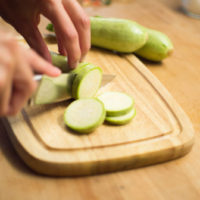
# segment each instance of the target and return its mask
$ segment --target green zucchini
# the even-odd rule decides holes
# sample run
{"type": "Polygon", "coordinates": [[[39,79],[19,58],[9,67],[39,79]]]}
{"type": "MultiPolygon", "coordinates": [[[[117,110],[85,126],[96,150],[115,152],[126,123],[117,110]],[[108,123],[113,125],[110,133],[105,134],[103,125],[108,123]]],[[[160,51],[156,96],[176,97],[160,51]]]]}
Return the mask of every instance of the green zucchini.
{"type": "Polygon", "coordinates": [[[44,75],[43,76],[35,93],[33,99],[34,104],[38,105],[39,104],[46,104],[58,102],[66,99],[73,98],[81,98],[92,97],[95,95],[99,88],[101,84],[102,76],[102,72],[101,68],[96,66],[89,63],[80,63],[77,68],[73,70],[69,73],[64,73],[57,77],[51,77],[44,75]]]}
{"type": "Polygon", "coordinates": [[[132,109],[134,105],[134,101],[133,98],[126,94],[121,92],[106,92],[96,97],[101,101],[102,101],[105,107],[106,111],[106,116],[114,117],[115,116],[119,116],[123,115],[127,113],[132,109]]]}
{"type": "MultiPolygon", "coordinates": [[[[136,50],[140,48],[146,43],[148,36],[145,30],[137,23],[133,21],[124,19],[110,18],[96,17],[92,17],[90,18],[91,24],[91,44],[95,46],[96,46],[119,52],[128,53],[134,52],[136,50]]],[[[54,31],[54,29],[52,24],[48,24],[46,28],[50,31],[54,31]]]]}
{"type": "Polygon", "coordinates": [[[71,129],[77,132],[82,133],[89,133],[93,131],[104,122],[106,112],[104,106],[102,102],[95,98],[85,98],[83,99],[79,99],[72,102],[66,109],[64,113],[64,121],[67,126],[71,129]]]}
{"type": "Polygon", "coordinates": [[[102,78],[102,71],[100,67],[92,65],[93,64],[86,64],[79,67],[73,71],[71,72],[74,74],[74,78],[72,86],[72,97],[76,99],[83,98],[94,97],[97,92],[101,84],[102,78]]]}
{"type": "MultiPolygon", "coordinates": [[[[95,17],[90,17],[91,25],[91,44],[96,46],[119,52],[127,53],[131,53],[133,52],[137,55],[146,59],[153,61],[161,61],[165,58],[169,56],[173,51],[173,45],[171,41],[168,36],[161,32],[152,29],[146,28],[140,25],[135,22],[130,20],[113,18],[95,17]]],[[[54,31],[53,25],[49,24],[46,28],[50,31],[54,31]]]]}
{"type": "Polygon", "coordinates": [[[72,69],[68,66],[67,57],[51,51],[50,53],[51,55],[52,60],[52,64],[59,68],[62,72],[62,73],[66,73],[72,70],[72,69]]]}
{"type": "Polygon", "coordinates": [[[110,18],[96,17],[92,17],[90,18],[91,22],[91,43],[92,45],[112,50],[119,52],[128,53],[134,52],[136,50],[140,48],[146,43],[148,36],[146,32],[140,25],[133,21],[124,19],[110,18]]]}
{"type": "Polygon", "coordinates": [[[135,108],[132,108],[129,112],[123,115],[111,117],[110,116],[106,116],[105,121],[110,124],[115,125],[123,125],[128,123],[135,117],[136,113],[136,112],[135,108]]]}
{"type": "Polygon", "coordinates": [[[44,75],[43,75],[38,87],[33,97],[33,100],[34,104],[38,105],[41,104],[48,104],[57,102],[62,101],[66,99],[71,97],[71,89],[73,80],[73,76],[70,74],[61,74],[60,76],[56,77],[51,77],[44,75]]]}
{"type": "Polygon", "coordinates": [[[47,30],[51,32],[54,32],[54,27],[52,23],[49,23],[46,27],[47,30]]]}
{"type": "Polygon", "coordinates": [[[83,62],[79,63],[77,67],[75,69],[71,69],[68,65],[68,62],[67,57],[55,52],[50,51],[52,52],[50,52],[51,56],[53,65],[54,65],[59,68],[62,72],[62,73],[75,72],[82,68],[83,67],[88,64],[91,64],[89,63],[83,62]]]}
{"type": "Polygon", "coordinates": [[[169,56],[173,51],[173,45],[169,38],[164,34],[158,31],[146,28],[148,35],[149,36],[147,41],[145,45],[141,48],[135,51],[135,54],[146,59],[153,61],[160,61],[169,56]]]}

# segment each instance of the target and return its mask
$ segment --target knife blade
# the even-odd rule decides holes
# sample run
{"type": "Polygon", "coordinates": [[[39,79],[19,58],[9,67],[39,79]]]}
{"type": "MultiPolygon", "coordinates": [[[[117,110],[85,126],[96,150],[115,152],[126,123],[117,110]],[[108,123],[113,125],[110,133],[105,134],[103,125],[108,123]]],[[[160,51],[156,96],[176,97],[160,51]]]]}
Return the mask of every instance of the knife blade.
{"type": "MultiPolygon", "coordinates": [[[[48,97],[48,100],[42,101],[43,97],[41,97],[39,101],[43,103],[39,103],[41,104],[46,104],[50,103],[59,102],[65,100],[71,99],[70,91],[71,91],[69,86],[70,86],[71,79],[69,75],[70,74],[64,74],[60,75],[64,78],[62,78],[58,81],[53,82],[51,77],[48,78],[47,76],[39,74],[36,75],[34,75],[33,79],[38,82],[38,88],[39,88],[36,92],[39,90],[40,94],[45,97],[45,94],[52,94],[52,97],[48,97]],[[62,81],[70,83],[65,85],[67,86],[65,87],[59,87],[63,84],[60,84],[62,81]],[[56,92],[56,94],[53,94],[54,93],[52,89],[55,89],[53,88],[57,88],[58,91],[60,91],[60,95],[59,92],[56,92]],[[45,78],[46,82],[45,82],[41,80],[45,78]],[[61,93],[65,93],[64,95],[61,93]]],[[[102,79],[101,86],[100,86],[101,88],[105,86],[112,81],[115,77],[115,75],[109,74],[103,74],[102,79]]],[[[34,95],[29,99],[27,106],[31,106],[35,105],[35,98],[36,94],[32,94],[34,95]]],[[[56,79],[55,77],[54,80],[56,79]]]]}
{"type": "Polygon", "coordinates": [[[101,87],[103,87],[112,81],[115,77],[115,75],[111,74],[103,74],[102,78],[101,87]]]}
{"type": "MultiPolygon", "coordinates": [[[[102,78],[101,87],[105,86],[106,85],[110,82],[115,78],[115,75],[109,74],[103,74],[102,78]]],[[[42,78],[43,75],[39,74],[34,75],[34,78],[33,79],[38,82],[40,82],[42,78]]]]}

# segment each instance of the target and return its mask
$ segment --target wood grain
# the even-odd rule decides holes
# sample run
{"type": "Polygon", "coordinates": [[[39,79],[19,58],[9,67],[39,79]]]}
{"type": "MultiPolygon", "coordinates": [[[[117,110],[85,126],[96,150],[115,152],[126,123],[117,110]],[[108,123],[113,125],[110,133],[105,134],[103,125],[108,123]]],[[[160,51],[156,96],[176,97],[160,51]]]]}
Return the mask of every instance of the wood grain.
{"type": "MultiPolygon", "coordinates": [[[[136,115],[135,119],[130,123],[124,126],[110,126],[105,124],[101,126],[93,133],[84,135],[77,135],[66,128],[63,119],[63,113],[69,102],[58,103],[54,105],[27,107],[16,117],[8,119],[10,126],[6,124],[8,134],[17,151],[24,161],[34,170],[42,174],[63,176],[64,175],[73,176],[95,174],[133,168],[146,165],[158,163],[176,158],[186,154],[190,150],[193,143],[194,132],[191,123],[185,114],[163,86],[134,55],[129,55],[119,56],[104,50],[93,49],[88,54],[86,61],[102,67],[104,73],[116,74],[116,78],[107,86],[98,92],[101,93],[108,91],[118,91],[125,92],[130,95],[135,99],[136,115]]],[[[49,48],[55,51],[57,44],[52,44],[49,48]]]]}
{"type": "MultiPolygon", "coordinates": [[[[177,200],[199,200],[200,194],[200,158],[200,139],[199,135],[200,129],[200,101],[199,97],[200,91],[200,75],[199,61],[200,55],[200,36],[199,32],[200,28],[200,21],[185,16],[180,10],[180,0],[118,0],[115,4],[115,0],[113,0],[112,6],[99,8],[86,8],[87,12],[92,15],[96,14],[104,16],[121,17],[135,20],[149,27],[157,29],[166,33],[172,40],[175,46],[175,50],[172,56],[159,64],[145,62],[145,64],[150,70],[164,85],[184,110],[190,118],[195,129],[195,144],[191,152],[186,157],[169,162],[157,165],[126,171],[107,174],[106,175],[77,178],[51,178],[43,176],[39,176],[27,168],[19,158],[13,149],[8,138],[7,133],[1,122],[0,131],[0,169],[1,173],[0,180],[0,199],[5,200],[15,199],[26,200],[30,200],[34,199],[43,200],[49,199],[56,200],[62,200],[66,199],[79,200],[87,199],[96,200],[102,200],[106,199],[115,200],[124,200],[135,199],[144,200],[148,199],[177,200]]],[[[47,19],[42,19],[40,27],[43,32],[47,19]]]]}

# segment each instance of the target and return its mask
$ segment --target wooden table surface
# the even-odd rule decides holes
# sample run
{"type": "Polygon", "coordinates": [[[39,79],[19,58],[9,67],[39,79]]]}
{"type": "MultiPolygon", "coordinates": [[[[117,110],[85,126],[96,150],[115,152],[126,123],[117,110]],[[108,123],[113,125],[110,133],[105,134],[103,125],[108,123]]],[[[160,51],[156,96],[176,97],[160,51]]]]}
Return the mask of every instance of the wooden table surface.
{"type": "MultiPolygon", "coordinates": [[[[114,200],[145,199],[195,200],[200,199],[200,98],[200,20],[190,18],[183,14],[180,9],[180,1],[176,0],[114,0],[110,6],[99,8],[86,8],[86,12],[90,15],[97,15],[117,17],[132,19],[144,25],[164,32],[170,37],[174,44],[175,50],[173,55],[160,64],[145,62],[148,68],[165,86],[185,111],[191,120],[195,130],[195,143],[191,152],[183,158],[157,165],[131,170],[120,172],[101,175],[75,178],[58,178],[41,176],[36,174],[26,167],[15,152],[3,127],[0,121],[0,200],[29,200],[33,199],[42,200],[58,200],[66,199],[75,200],[100,200],[105,199],[114,200]]],[[[44,18],[40,28],[43,29],[46,21],[44,18]]]]}

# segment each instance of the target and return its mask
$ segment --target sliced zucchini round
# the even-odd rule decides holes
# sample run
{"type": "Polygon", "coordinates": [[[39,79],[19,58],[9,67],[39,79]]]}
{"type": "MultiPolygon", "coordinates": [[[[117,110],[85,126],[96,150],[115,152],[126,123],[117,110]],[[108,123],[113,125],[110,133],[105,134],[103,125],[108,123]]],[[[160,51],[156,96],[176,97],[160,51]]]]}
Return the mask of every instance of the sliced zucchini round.
{"type": "Polygon", "coordinates": [[[106,113],[103,103],[96,98],[82,98],[84,99],[79,99],[72,102],[66,109],[64,115],[64,121],[67,126],[71,129],[77,132],[82,133],[88,133],[93,131],[100,125],[104,122],[106,113]]]}
{"type": "Polygon", "coordinates": [[[80,69],[78,69],[72,73],[74,73],[74,78],[72,86],[72,97],[76,99],[94,97],[98,90],[101,84],[102,76],[102,71],[100,67],[95,66],[91,64],[85,64],[87,65],[83,65],[80,69]]]}
{"type": "Polygon", "coordinates": [[[82,69],[85,68],[86,71],[88,69],[95,66],[87,62],[82,62],[80,63],[79,63],[77,67],[71,71],[71,73],[76,74],[82,69]]]}
{"type": "Polygon", "coordinates": [[[105,121],[109,123],[109,124],[116,125],[123,125],[128,123],[135,117],[136,113],[136,112],[135,108],[132,108],[129,112],[123,115],[111,117],[107,116],[109,117],[106,117],[105,121]]]}
{"type": "Polygon", "coordinates": [[[126,94],[121,92],[106,92],[98,96],[98,99],[103,102],[106,110],[106,115],[109,116],[118,116],[123,115],[127,113],[133,108],[134,102],[133,98],[126,94]]]}

